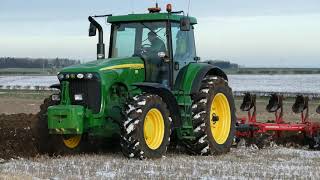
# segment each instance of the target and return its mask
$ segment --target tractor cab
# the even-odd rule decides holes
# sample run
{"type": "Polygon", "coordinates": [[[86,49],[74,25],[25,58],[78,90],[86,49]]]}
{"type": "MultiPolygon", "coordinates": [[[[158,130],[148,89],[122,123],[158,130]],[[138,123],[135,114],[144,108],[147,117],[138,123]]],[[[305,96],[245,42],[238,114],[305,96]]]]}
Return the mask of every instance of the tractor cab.
{"type": "MultiPolygon", "coordinates": [[[[139,57],[143,59],[145,68],[145,82],[159,83],[167,87],[173,87],[176,78],[179,72],[183,67],[196,60],[196,53],[193,27],[197,22],[195,18],[179,15],[183,12],[173,12],[167,8],[168,13],[161,13],[160,8],[157,7],[153,8],[149,8],[149,14],[132,14],[121,16],[108,16],[107,20],[111,25],[111,30],[109,50],[108,58],[118,58],[139,57]]],[[[90,31],[96,31],[96,29],[90,27],[90,31]]],[[[94,34],[90,32],[89,34],[94,34]]]]}

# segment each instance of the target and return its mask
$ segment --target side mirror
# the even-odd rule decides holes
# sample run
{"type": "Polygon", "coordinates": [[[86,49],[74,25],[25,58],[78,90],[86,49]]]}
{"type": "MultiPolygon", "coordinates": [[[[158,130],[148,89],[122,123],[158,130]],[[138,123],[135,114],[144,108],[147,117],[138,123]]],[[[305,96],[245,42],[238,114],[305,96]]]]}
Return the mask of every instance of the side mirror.
{"type": "Polygon", "coordinates": [[[92,23],[90,23],[89,31],[89,35],[90,37],[95,36],[96,36],[96,30],[97,30],[96,26],[92,23]]]}
{"type": "Polygon", "coordinates": [[[191,29],[191,25],[189,17],[182,17],[180,20],[180,30],[183,31],[190,31],[191,29]]]}

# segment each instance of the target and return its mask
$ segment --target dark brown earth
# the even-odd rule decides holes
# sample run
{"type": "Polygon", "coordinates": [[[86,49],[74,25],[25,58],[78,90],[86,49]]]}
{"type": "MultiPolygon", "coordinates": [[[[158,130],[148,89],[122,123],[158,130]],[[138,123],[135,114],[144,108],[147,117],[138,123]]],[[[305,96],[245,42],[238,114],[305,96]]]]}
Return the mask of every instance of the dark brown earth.
{"type": "Polygon", "coordinates": [[[36,155],[37,151],[34,145],[34,139],[32,131],[32,123],[37,119],[36,115],[28,114],[17,114],[9,115],[1,114],[0,117],[0,158],[5,159],[20,157],[32,157],[36,155]]]}

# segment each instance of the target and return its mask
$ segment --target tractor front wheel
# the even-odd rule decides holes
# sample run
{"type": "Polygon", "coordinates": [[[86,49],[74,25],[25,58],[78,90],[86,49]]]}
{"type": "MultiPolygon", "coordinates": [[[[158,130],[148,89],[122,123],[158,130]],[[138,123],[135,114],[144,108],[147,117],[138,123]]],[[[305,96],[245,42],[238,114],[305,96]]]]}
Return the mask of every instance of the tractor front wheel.
{"type": "Polygon", "coordinates": [[[159,158],[163,156],[166,152],[168,146],[170,142],[171,126],[171,119],[169,116],[169,111],[166,104],[162,100],[162,98],[157,95],[151,94],[142,94],[134,97],[126,106],[126,120],[122,123],[121,138],[121,145],[123,154],[127,157],[132,158],[137,157],[141,159],[148,158],[159,158]]]}

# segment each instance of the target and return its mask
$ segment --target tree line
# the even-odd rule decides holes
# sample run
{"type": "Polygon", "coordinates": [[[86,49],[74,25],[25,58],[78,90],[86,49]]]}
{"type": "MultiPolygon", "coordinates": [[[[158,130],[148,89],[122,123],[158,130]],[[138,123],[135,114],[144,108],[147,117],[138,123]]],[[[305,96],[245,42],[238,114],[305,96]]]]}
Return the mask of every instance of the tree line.
{"type": "Polygon", "coordinates": [[[64,58],[56,58],[52,59],[40,58],[33,59],[35,58],[24,58],[4,57],[0,57],[0,68],[61,68],[72,65],[76,64],[80,64],[80,60],[75,60],[64,58]]]}
{"type": "Polygon", "coordinates": [[[216,66],[223,69],[238,69],[239,67],[239,65],[235,63],[232,63],[228,61],[218,60],[210,60],[206,61],[210,63],[209,64],[216,66]]]}

